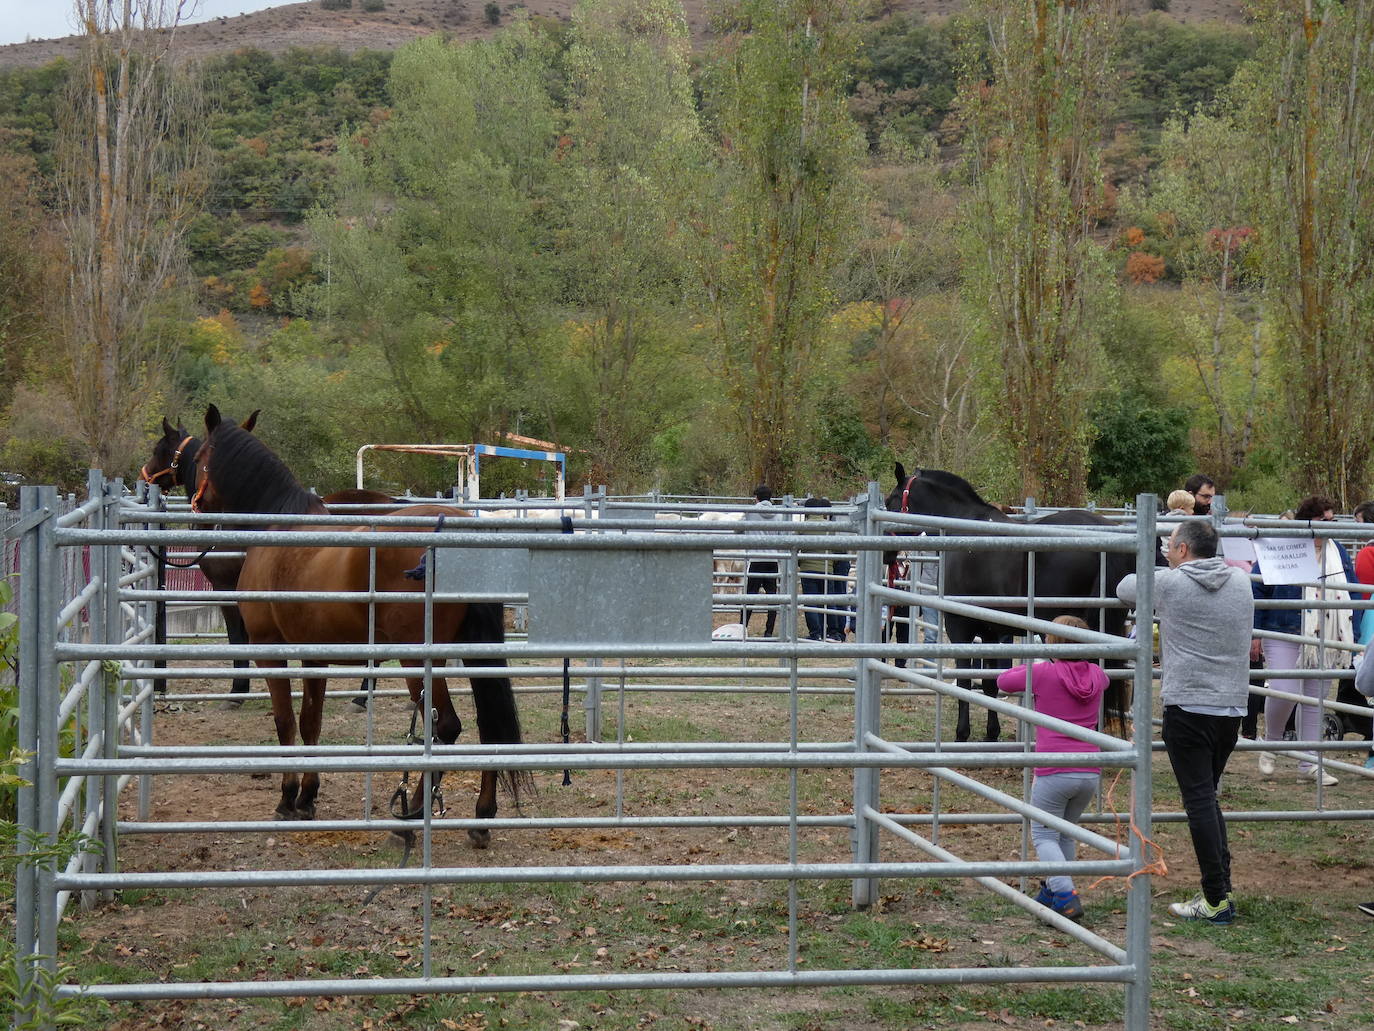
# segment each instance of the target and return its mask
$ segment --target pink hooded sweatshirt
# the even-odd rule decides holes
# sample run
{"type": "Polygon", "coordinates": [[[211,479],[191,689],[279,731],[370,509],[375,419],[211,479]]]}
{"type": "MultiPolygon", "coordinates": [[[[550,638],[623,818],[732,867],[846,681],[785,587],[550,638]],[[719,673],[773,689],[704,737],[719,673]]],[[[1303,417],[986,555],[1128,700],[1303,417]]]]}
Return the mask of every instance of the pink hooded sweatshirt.
{"type": "MultiPolygon", "coordinates": [[[[1097,664],[1084,660],[1053,660],[1033,663],[1030,674],[1036,711],[1088,729],[1097,730],[1100,700],[1108,685],[1107,675],[1097,664]]],[[[1073,738],[1061,732],[1036,726],[1036,752],[1093,752],[1101,750],[1096,746],[1073,738]]],[[[998,679],[999,690],[1005,693],[1023,693],[1027,684],[1027,666],[1021,665],[1003,672],[998,679]]],[[[1036,767],[1034,773],[1039,776],[1063,772],[1101,772],[1099,767],[1058,767],[1036,767]]]]}

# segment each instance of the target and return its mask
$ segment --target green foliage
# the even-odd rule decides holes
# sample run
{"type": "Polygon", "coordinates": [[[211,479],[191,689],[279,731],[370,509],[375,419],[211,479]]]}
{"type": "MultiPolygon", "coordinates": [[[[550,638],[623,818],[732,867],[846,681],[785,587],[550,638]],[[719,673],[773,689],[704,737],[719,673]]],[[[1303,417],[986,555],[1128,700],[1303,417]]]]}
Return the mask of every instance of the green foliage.
{"type": "Polygon", "coordinates": [[[794,489],[800,457],[810,452],[817,423],[812,412],[827,380],[826,321],[835,304],[836,279],[859,222],[861,136],[847,110],[848,72],[857,43],[851,8],[845,0],[808,4],[791,0],[746,0],[730,10],[722,29],[737,28],[737,49],[722,54],[706,74],[707,110],[720,139],[718,195],[699,216],[707,229],[701,238],[701,278],[724,385],[734,404],[750,482],[767,482],[776,490],[794,489]]]}
{"type": "Polygon", "coordinates": [[[854,64],[855,87],[849,106],[873,148],[884,133],[890,131],[915,144],[924,136],[940,128],[953,110],[957,91],[959,40],[957,22],[950,20],[928,22],[915,15],[904,15],[878,23],[868,34],[854,64]]]}
{"type": "Polygon", "coordinates": [[[1228,85],[1239,67],[1255,53],[1255,40],[1247,29],[1218,23],[1181,23],[1159,15],[1127,20],[1123,25],[1119,50],[1121,88],[1115,116],[1149,131],[1163,126],[1168,119],[1210,105],[1228,85]]]}
{"type": "Polygon", "coordinates": [[[500,6],[495,0],[488,0],[484,7],[484,16],[488,24],[493,25],[499,25],[500,23],[502,14],[500,6]]]}
{"type": "Polygon", "coordinates": [[[372,13],[383,11],[385,8],[385,0],[361,0],[360,5],[361,10],[365,12],[372,13]]]}
{"type": "Polygon", "coordinates": [[[1163,497],[1189,474],[1193,462],[1189,442],[1189,416],[1185,409],[1160,405],[1136,392],[1120,392],[1099,400],[1092,413],[1096,436],[1090,451],[1089,490],[1099,501],[1113,503],[1133,502],[1138,493],[1154,493],[1163,497]]]}
{"type": "Polygon", "coordinates": [[[969,55],[960,108],[967,121],[966,158],[972,185],[963,213],[966,312],[982,353],[982,397],[996,414],[997,435],[1018,468],[1019,491],[1052,504],[1073,505],[1082,501],[1092,429],[1086,412],[1101,371],[1099,328],[1114,305],[1113,288],[1100,247],[1090,233],[1093,203],[1103,189],[1095,144],[1112,82],[1110,61],[1118,17],[1108,5],[1058,8],[1047,18],[1045,5],[1028,6],[1009,0],[984,0],[975,6],[987,31],[991,84],[976,50],[969,55]]]}
{"type": "Polygon", "coordinates": [[[321,7],[326,10],[347,10],[352,8],[352,0],[320,0],[321,7]]]}

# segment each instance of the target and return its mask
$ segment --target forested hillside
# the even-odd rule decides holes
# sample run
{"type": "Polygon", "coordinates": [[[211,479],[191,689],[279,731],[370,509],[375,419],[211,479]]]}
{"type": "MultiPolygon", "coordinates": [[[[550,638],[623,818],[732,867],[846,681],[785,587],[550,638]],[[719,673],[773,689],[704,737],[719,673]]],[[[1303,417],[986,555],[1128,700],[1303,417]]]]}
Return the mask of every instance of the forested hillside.
{"type": "MultiPolygon", "coordinates": [[[[739,491],[763,477],[782,490],[849,494],[871,476],[887,480],[893,460],[958,470],[1004,498],[1117,502],[1204,468],[1242,500],[1279,509],[1310,485],[1356,500],[1367,488],[1369,427],[1313,423],[1303,408],[1303,347],[1353,391],[1370,376],[1342,357],[1369,324],[1368,265],[1325,273],[1323,249],[1370,239],[1369,203],[1344,211],[1336,194],[1313,196],[1308,231],[1283,195],[1301,185],[1268,113],[1302,95],[1274,55],[1295,46],[1294,4],[1272,0],[1253,26],[1181,24],[1160,14],[1114,21],[1062,11],[1049,49],[997,14],[1036,6],[989,0],[957,19],[856,21],[845,4],[742,3],[720,13],[712,46],[695,52],[676,4],[591,0],[570,20],[508,18],[488,40],[458,42],[431,35],[394,51],[236,51],[195,64],[196,116],[162,136],[197,157],[179,168],[195,204],[174,221],[182,256],[125,340],[136,360],[121,389],[122,417],[136,430],[103,452],[127,475],[143,460],[138,439],[171,414],[193,430],[207,400],[238,416],[262,407],[261,431],[306,481],[326,491],[350,480],[352,451],[364,441],[483,440],[507,431],[554,440],[575,452],[574,475],[622,490],[739,491]],[[1274,302],[1305,276],[1339,318],[1323,319],[1274,302]],[[1307,233],[1312,264],[1289,267],[1279,244],[1307,233]]],[[[1,467],[41,481],[81,482],[99,431],[64,415],[82,394],[83,341],[58,299],[71,254],[71,143],[80,126],[81,62],[0,71],[0,338],[1,467]]],[[[1342,107],[1340,60],[1370,28],[1335,13],[1302,70],[1316,90],[1307,109],[1324,162],[1359,144],[1372,89],[1342,107]]],[[[452,471],[398,461],[385,472],[393,488],[441,489],[452,471]]],[[[519,468],[498,472],[494,487],[526,485],[519,468]]]]}

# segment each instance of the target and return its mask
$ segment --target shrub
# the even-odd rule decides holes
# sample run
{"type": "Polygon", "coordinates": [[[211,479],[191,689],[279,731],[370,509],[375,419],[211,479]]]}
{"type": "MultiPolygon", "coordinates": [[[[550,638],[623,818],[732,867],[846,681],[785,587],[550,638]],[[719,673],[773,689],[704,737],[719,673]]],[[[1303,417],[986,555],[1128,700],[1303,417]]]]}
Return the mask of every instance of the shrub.
{"type": "Polygon", "coordinates": [[[344,10],[351,9],[352,5],[352,0],[321,0],[321,5],[324,10],[344,10]]]}
{"type": "Polygon", "coordinates": [[[363,12],[374,13],[385,10],[385,0],[361,0],[360,7],[363,12]]]}
{"type": "Polygon", "coordinates": [[[501,9],[498,3],[493,0],[488,0],[484,8],[485,17],[488,23],[492,25],[498,25],[501,20],[501,9]]]}

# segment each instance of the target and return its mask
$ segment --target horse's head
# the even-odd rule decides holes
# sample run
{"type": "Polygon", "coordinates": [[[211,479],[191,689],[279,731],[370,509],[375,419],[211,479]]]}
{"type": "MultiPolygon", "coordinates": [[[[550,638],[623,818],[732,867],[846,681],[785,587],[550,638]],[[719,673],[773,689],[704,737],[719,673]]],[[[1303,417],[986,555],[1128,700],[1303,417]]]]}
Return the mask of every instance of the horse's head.
{"type": "Polygon", "coordinates": [[[278,455],[252,433],[259,411],[254,411],[241,426],[222,416],[217,407],[211,404],[205,418],[206,436],[196,457],[197,484],[192,506],[194,511],[233,514],[326,514],[327,510],[318,497],[300,484],[278,455]]]}
{"type": "MultiPolygon", "coordinates": [[[[1005,521],[1007,517],[1003,511],[985,501],[968,481],[955,474],[935,469],[918,469],[909,476],[900,461],[895,466],[895,487],[887,496],[885,506],[888,511],[951,518],[1005,521]]],[[[895,553],[884,553],[885,563],[895,561],[895,553]]]]}
{"type": "Polygon", "coordinates": [[[151,458],[139,471],[138,479],[157,486],[164,492],[169,492],[180,484],[188,484],[192,482],[190,478],[183,475],[183,461],[190,462],[200,443],[196,438],[187,433],[183,427],[175,427],[164,417],[162,421],[163,435],[155,441],[151,458]]]}
{"type": "Polygon", "coordinates": [[[241,426],[232,420],[223,417],[217,407],[212,403],[207,410],[205,418],[206,434],[193,458],[195,491],[192,500],[192,510],[198,512],[222,512],[228,510],[215,466],[215,456],[217,448],[222,451],[226,448],[235,453],[242,449],[235,444],[243,437],[250,434],[261,410],[254,410],[241,426]]]}

